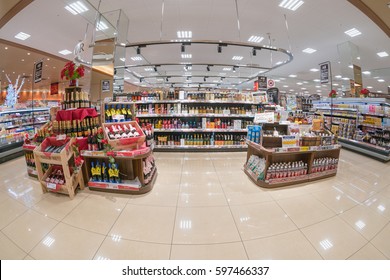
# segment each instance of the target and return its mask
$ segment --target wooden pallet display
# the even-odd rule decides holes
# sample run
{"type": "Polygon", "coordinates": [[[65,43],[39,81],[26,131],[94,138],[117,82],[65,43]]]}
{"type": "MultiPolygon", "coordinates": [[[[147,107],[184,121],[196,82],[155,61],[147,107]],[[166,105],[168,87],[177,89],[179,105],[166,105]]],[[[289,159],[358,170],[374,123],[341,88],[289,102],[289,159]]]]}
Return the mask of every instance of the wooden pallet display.
{"type": "Polygon", "coordinates": [[[69,166],[69,161],[74,157],[74,153],[71,146],[76,140],[73,138],[68,139],[65,146],[60,153],[54,153],[44,152],[45,148],[52,143],[56,144],[59,143],[66,143],[64,142],[60,142],[53,137],[49,137],[44,140],[44,142],[34,150],[34,155],[37,169],[38,173],[38,177],[41,184],[42,190],[45,193],[49,191],[58,193],[67,194],[72,200],[74,197],[76,188],[79,186],[81,190],[84,189],[84,181],[81,170],[74,172],[72,166],[69,166]],[[62,168],[65,179],[64,185],[60,184],[49,183],[44,180],[52,173],[52,170],[58,167],[62,168]],[[49,169],[44,173],[42,169],[41,163],[49,164],[49,169]]]}

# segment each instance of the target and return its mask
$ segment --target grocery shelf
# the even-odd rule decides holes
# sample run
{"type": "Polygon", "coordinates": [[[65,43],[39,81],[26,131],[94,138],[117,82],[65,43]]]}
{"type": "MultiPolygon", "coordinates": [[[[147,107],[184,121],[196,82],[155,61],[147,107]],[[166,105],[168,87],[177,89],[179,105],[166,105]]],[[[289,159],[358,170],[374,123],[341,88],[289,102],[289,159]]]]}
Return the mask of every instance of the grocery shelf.
{"type": "Polygon", "coordinates": [[[253,118],[254,116],[255,115],[250,115],[222,114],[137,114],[136,117],[139,118],[147,118],[166,117],[189,117],[187,118],[194,117],[211,117],[230,118],[253,118]]]}
{"type": "Polygon", "coordinates": [[[206,133],[219,132],[241,132],[246,133],[247,131],[247,129],[205,129],[190,128],[187,128],[183,129],[154,129],[154,132],[160,133],[164,132],[183,132],[181,133],[193,132],[202,133],[202,132],[206,133]]]}
{"type": "Polygon", "coordinates": [[[385,148],[380,147],[376,145],[371,144],[355,140],[348,139],[340,137],[338,139],[342,147],[345,148],[359,152],[383,161],[390,161],[390,150],[385,148]]]}
{"type": "Polygon", "coordinates": [[[212,145],[214,146],[208,145],[204,145],[200,146],[196,145],[192,145],[178,146],[180,145],[175,146],[161,145],[156,145],[154,150],[157,151],[244,151],[247,149],[247,145],[212,145]]]}
{"type": "MultiPolygon", "coordinates": [[[[143,105],[150,104],[167,104],[165,103],[172,104],[182,104],[180,103],[187,104],[193,104],[191,103],[200,104],[241,104],[246,105],[244,104],[251,105],[259,105],[259,103],[257,103],[250,101],[222,100],[153,100],[149,101],[136,101],[131,103],[143,105]]],[[[117,104],[123,104],[118,102],[117,104]]],[[[122,103],[126,104],[126,101],[122,103]]],[[[114,104],[116,103],[112,102],[110,102],[114,104]]]]}

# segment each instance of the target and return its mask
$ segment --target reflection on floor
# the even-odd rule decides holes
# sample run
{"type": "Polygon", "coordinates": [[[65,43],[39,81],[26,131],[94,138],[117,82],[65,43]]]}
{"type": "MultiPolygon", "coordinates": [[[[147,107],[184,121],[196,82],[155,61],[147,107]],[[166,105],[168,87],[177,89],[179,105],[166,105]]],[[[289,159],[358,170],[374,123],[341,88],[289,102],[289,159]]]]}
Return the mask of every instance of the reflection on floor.
{"type": "Polygon", "coordinates": [[[155,153],[158,170],[158,176],[154,189],[150,193],[140,196],[94,192],[87,189],[78,193],[74,199],[52,193],[42,194],[39,184],[27,177],[24,159],[20,158],[0,165],[0,259],[237,259],[390,259],[390,163],[383,163],[342,149],[338,173],[336,177],[306,184],[272,190],[262,189],[253,184],[241,170],[247,153],[155,153]]]}

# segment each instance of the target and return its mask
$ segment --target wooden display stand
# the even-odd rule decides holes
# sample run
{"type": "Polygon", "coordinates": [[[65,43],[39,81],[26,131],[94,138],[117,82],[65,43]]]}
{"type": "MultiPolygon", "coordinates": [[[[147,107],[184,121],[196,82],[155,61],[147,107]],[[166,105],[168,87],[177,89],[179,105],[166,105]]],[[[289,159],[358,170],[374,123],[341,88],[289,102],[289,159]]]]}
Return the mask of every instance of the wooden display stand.
{"type": "Polygon", "coordinates": [[[249,141],[248,140],[247,162],[251,155],[255,155],[261,158],[264,158],[266,163],[265,167],[264,176],[266,177],[269,166],[273,163],[302,161],[308,165],[307,174],[295,177],[279,178],[267,180],[258,180],[254,176],[251,171],[246,168],[246,163],[244,170],[251,180],[260,187],[271,188],[279,187],[302,183],[316,180],[333,176],[335,176],[338,168],[315,173],[314,174],[312,168],[314,159],[326,157],[339,158],[340,150],[340,145],[327,146],[323,147],[319,146],[317,150],[310,150],[309,147],[302,147],[296,151],[293,150],[284,152],[277,152],[265,148],[259,144],[249,141]]]}
{"type": "Polygon", "coordinates": [[[73,200],[75,193],[77,187],[79,186],[81,190],[84,189],[84,180],[80,169],[77,173],[73,171],[72,164],[68,164],[74,160],[74,153],[71,147],[71,145],[75,142],[75,138],[71,138],[66,144],[66,146],[62,149],[60,153],[54,153],[44,152],[45,145],[46,141],[50,141],[51,138],[46,138],[44,142],[34,150],[34,154],[38,176],[43,192],[45,193],[49,191],[58,193],[67,194],[73,200]],[[51,171],[57,167],[55,166],[61,166],[64,174],[65,179],[65,183],[63,185],[59,184],[55,184],[46,182],[45,179],[53,172],[51,171]],[[49,165],[49,169],[44,173],[42,169],[42,163],[45,163],[49,165]]]}
{"type": "Polygon", "coordinates": [[[30,144],[24,144],[23,146],[23,150],[26,157],[26,161],[27,161],[27,157],[31,157],[30,162],[26,162],[27,166],[27,172],[28,176],[34,179],[38,179],[38,172],[36,168],[35,162],[34,151],[37,147],[36,145],[30,144]]]}
{"type": "Polygon", "coordinates": [[[81,155],[84,157],[85,162],[84,169],[88,182],[89,189],[93,190],[115,192],[131,194],[143,194],[152,190],[157,174],[156,166],[148,180],[145,180],[143,170],[143,160],[152,154],[152,150],[146,146],[139,149],[130,151],[113,151],[109,152],[99,151],[82,151],[81,155]],[[108,167],[109,158],[110,156],[114,157],[117,164],[118,162],[119,172],[122,176],[122,183],[101,182],[91,181],[91,163],[95,161],[104,162],[108,167]]]}

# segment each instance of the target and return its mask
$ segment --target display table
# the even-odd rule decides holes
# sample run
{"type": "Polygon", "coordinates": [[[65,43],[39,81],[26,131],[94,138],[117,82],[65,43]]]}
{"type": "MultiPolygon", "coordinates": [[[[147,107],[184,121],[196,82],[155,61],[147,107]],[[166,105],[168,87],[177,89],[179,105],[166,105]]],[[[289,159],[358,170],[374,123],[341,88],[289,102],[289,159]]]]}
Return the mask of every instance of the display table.
{"type": "Polygon", "coordinates": [[[62,110],[58,111],[56,116],[56,120],[59,121],[79,120],[82,120],[87,117],[97,117],[98,115],[95,109],[93,108],[79,108],[81,109],[76,109],[62,110]]]}
{"type": "MultiPolygon", "coordinates": [[[[275,149],[267,149],[260,145],[251,141],[247,141],[248,144],[247,159],[244,169],[245,172],[254,183],[261,187],[272,188],[307,182],[329,177],[337,175],[337,164],[330,168],[326,168],[315,170],[314,167],[314,163],[316,159],[329,158],[337,159],[338,160],[340,152],[340,145],[303,147],[298,147],[285,149],[281,148],[275,149]],[[269,169],[272,164],[276,164],[284,162],[303,162],[307,167],[304,174],[300,174],[293,176],[289,176],[285,174],[276,177],[270,178],[269,169]],[[265,160],[265,167],[263,177],[263,179],[259,179],[249,166],[248,161],[252,155],[254,155],[265,160]]],[[[278,170],[279,173],[283,173],[278,170]]]]}
{"type": "Polygon", "coordinates": [[[103,151],[82,151],[81,154],[85,161],[84,169],[84,173],[87,179],[89,189],[99,191],[117,192],[131,194],[143,194],[152,190],[157,174],[157,170],[155,165],[148,173],[146,179],[145,168],[147,159],[152,159],[154,161],[152,154],[152,150],[144,145],[139,149],[132,150],[114,151],[105,152],[103,151]],[[93,163],[99,163],[102,167],[103,163],[107,166],[109,166],[109,157],[113,157],[118,166],[121,182],[112,182],[100,180],[93,180],[91,169],[93,163]]]}

